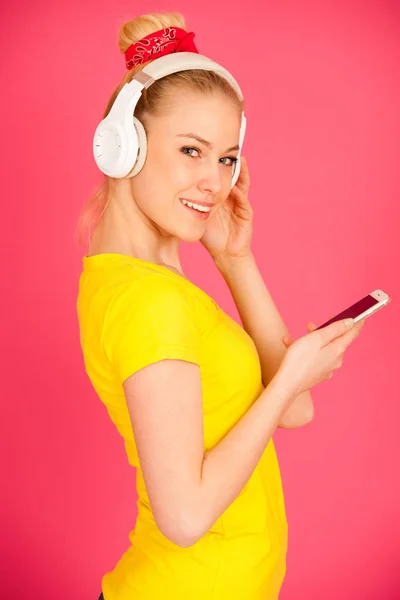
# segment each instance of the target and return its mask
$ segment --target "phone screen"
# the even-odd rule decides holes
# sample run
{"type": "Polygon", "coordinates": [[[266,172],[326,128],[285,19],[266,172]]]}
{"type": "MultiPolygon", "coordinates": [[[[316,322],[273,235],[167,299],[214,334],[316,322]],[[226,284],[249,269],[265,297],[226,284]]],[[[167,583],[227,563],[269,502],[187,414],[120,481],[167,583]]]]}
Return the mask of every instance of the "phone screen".
{"type": "Polygon", "coordinates": [[[347,318],[354,318],[361,314],[379,302],[379,301],[369,294],[354,304],[331,319],[316,328],[319,329],[324,327],[336,321],[341,320],[347,318]]]}

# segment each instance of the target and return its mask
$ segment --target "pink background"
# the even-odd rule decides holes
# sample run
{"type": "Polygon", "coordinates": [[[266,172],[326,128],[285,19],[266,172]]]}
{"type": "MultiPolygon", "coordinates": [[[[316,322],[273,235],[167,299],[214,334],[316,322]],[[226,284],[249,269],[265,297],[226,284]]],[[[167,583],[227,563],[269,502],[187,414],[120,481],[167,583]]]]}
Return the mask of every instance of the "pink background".
{"type": "MultiPolygon", "coordinates": [[[[314,388],[315,420],[299,430],[276,430],[275,439],[281,466],[289,524],[288,569],[280,600],[385,600],[400,598],[399,434],[399,328],[400,56],[400,10],[397,2],[228,2],[181,0],[172,3],[120,2],[101,5],[93,0],[2,3],[1,59],[2,103],[2,213],[3,269],[1,366],[3,412],[1,437],[3,462],[2,551],[2,598],[98,599],[102,574],[113,567],[126,547],[136,516],[135,472],[128,466],[122,443],[83,370],[75,306],[82,251],[73,241],[77,214],[101,177],[92,158],[92,137],[108,98],[124,72],[124,61],[117,48],[117,32],[123,21],[141,13],[172,10],[183,11],[200,52],[222,63],[240,81],[247,103],[248,130],[243,153],[248,159],[252,179],[251,198],[255,213],[253,250],[266,282],[294,339],[307,333],[307,321],[322,322],[378,287],[390,294],[394,302],[368,320],[360,337],[346,354],[343,366],[333,379],[314,388]]],[[[183,247],[182,262],[187,275],[215,298],[231,317],[240,320],[225,283],[200,243],[183,247]]]]}

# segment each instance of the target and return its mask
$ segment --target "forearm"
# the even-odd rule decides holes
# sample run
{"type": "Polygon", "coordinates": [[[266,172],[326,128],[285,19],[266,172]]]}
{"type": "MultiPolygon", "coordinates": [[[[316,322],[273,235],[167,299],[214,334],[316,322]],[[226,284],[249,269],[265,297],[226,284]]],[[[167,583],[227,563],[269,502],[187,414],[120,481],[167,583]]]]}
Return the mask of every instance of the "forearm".
{"type": "MultiPolygon", "coordinates": [[[[287,351],[282,339],[289,332],[265,284],[257,266],[254,256],[252,254],[243,259],[215,260],[216,265],[228,285],[237,308],[244,328],[254,342],[259,356],[263,384],[267,386],[277,372],[287,351]]],[[[313,417],[313,405],[311,395],[308,391],[299,395],[290,406],[278,425],[280,427],[297,427],[308,423],[313,417]]]]}
{"type": "Polygon", "coordinates": [[[268,385],[241,419],[218,444],[206,454],[202,465],[201,480],[199,486],[193,493],[191,522],[195,524],[193,530],[192,543],[204,535],[239,494],[249,480],[287,407],[295,399],[286,382],[283,382],[278,374],[268,385]]]}

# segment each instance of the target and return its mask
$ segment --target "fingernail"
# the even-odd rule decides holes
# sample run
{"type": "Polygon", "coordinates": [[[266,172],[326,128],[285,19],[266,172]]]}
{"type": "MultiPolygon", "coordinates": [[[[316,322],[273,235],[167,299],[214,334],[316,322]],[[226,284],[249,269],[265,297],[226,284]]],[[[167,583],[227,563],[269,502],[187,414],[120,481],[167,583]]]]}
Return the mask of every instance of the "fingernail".
{"type": "Polygon", "coordinates": [[[348,328],[352,327],[354,324],[354,320],[351,318],[345,320],[345,326],[348,328]]]}

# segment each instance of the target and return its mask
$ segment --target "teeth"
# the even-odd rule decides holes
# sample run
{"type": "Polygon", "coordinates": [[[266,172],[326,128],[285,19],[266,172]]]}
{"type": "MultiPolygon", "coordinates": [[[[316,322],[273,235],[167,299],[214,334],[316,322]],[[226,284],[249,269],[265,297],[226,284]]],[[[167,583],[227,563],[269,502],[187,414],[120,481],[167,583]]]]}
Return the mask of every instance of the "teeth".
{"type": "Polygon", "coordinates": [[[211,208],[198,205],[194,203],[181,199],[181,201],[183,204],[196,209],[197,210],[198,210],[201,212],[210,212],[211,208]]]}

